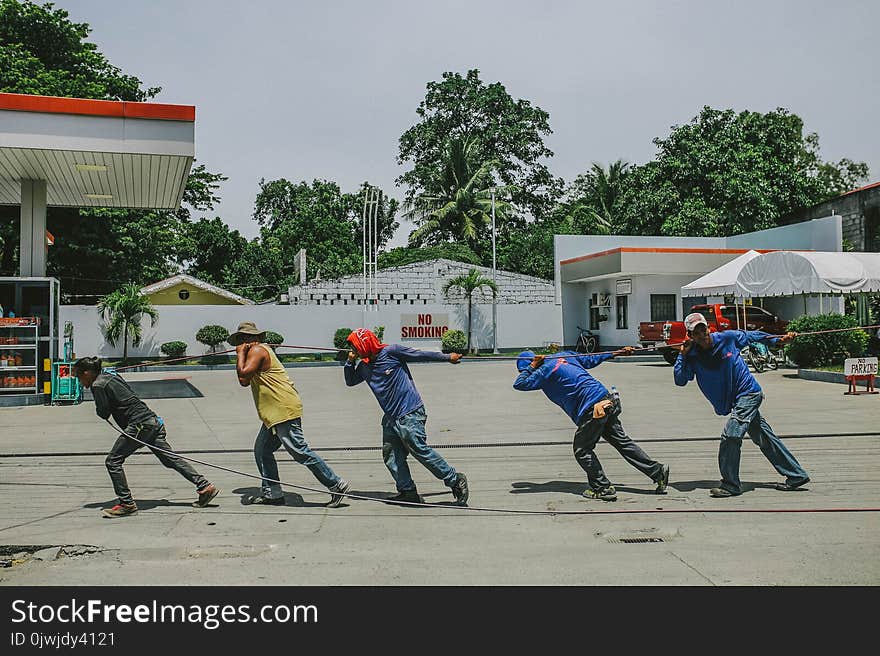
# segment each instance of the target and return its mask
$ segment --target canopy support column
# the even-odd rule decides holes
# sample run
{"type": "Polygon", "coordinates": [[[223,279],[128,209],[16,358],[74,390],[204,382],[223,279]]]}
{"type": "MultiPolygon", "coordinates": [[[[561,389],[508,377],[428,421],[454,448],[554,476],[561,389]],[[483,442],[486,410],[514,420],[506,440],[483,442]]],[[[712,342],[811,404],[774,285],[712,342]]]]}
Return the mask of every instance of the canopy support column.
{"type": "Polygon", "coordinates": [[[20,246],[19,253],[19,268],[21,277],[45,277],[46,273],[47,247],[46,238],[47,184],[45,180],[21,180],[20,246]]]}

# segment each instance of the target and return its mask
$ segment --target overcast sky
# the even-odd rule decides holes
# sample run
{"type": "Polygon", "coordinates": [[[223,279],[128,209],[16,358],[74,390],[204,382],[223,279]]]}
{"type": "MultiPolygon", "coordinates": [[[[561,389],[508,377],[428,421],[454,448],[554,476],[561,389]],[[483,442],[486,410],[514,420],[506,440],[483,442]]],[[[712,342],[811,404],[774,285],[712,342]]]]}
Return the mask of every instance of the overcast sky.
{"type": "MultiPolygon", "coordinates": [[[[765,112],[782,106],[803,117],[807,130],[819,133],[822,158],[832,161],[845,157],[869,163],[872,182],[880,178],[880,76],[878,72],[880,3],[872,1],[631,1],[389,1],[149,0],[56,0],[77,21],[92,25],[91,39],[114,65],[152,85],[164,87],[155,101],[196,105],[196,158],[210,169],[228,175],[217,214],[249,238],[259,232],[251,216],[260,178],[298,180],[331,179],[350,192],[366,179],[401,199],[404,191],[393,183],[404,169],[396,164],[398,138],[417,118],[415,111],[429,81],[440,79],[443,72],[478,68],[485,83],[500,81],[514,98],[525,98],[548,112],[553,133],[545,141],[555,155],[548,163],[552,173],[569,181],[596,161],[604,164],[620,158],[639,164],[654,158],[652,139],[693,118],[703,105],[765,112]]],[[[408,228],[397,233],[394,244],[404,243],[408,228]]]]}

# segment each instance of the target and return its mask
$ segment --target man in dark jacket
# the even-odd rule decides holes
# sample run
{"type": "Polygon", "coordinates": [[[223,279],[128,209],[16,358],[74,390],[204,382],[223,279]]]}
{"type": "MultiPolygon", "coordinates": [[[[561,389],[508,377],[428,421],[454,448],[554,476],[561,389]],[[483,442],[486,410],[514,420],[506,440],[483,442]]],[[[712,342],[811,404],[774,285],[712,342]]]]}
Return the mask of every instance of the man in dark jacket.
{"type": "Polygon", "coordinates": [[[619,419],[621,411],[619,398],[613,397],[603,385],[586,371],[618,355],[629,355],[632,351],[631,346],[611,353],[584,356],[570,350],[555,354],[545,363],[545,356],[526,351],[519,354],[517,361],[519,374],[512,387],[520,391],[542,390],[549,400],[560,406],[578,427],[574,435],[573,446],[575,458],[587,475],[589,485],[582,495],[588,498],[614,502],[617,498],[616,490],[606,476],[593,449],[602,437],[617,450],[628,463],[656,482],[656,494],[665,494],[669,478],[669,467],[650,458],[625,432],[619,419]]]}
{"type": "MultiPolygon", "coordinates": [[[[198,495],[193,507],[205,507],[220,491],[186,461],[175,455],[167,441],[164,422],[137,397],[122,377],[117,374],[103,371],[101,358],[88,357],[77,360],[73,366],[73,373],[84,387],[92,390],[97,415],[105,420],[112,416],[124,433],[165,451],[152,450],[164,466],[175,470],[196,486],[198,495]]],[[[113,507],[102,510],[105,517],[112,518],[135,514],[138,509],[130,492],[122,465],[127,457],[144,445],[120,434],[106,458],[105,463],[119,501],[113,507]]]]}

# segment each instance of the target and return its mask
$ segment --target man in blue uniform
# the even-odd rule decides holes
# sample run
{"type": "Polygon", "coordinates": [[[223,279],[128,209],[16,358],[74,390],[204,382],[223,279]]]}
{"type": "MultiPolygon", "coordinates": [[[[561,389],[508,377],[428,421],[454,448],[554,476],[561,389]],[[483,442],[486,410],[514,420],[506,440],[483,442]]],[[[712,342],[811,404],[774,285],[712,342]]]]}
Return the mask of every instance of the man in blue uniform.
{"type": "Polygon", "coordinates": [[[448,354],[421,351],[397,344],[384,344],[369,330],[361,328],[351,333],[347,340],[352,348],[344,368],[345,383],[350,387],[365,381],[371,389],[385,414],[382,419],[383,437],[383,459],[396,484],[398,494],[389,500],[410,503],[424,503],[424,499],[419,495],[406,461],[409,453],[450,489],[459,505],[465,505],[469,495],[467,478],[448,464],[444,458],[426,444],[425,426],[427,418],[423,402],[414,384],[407,362],[440,361],[458,364],[462,354],[448,354]]]}
{"type": "Polygon", "coordinates": [[[742,493],[739,472],[742,440],[746,433],[759,447],[767,459],[786,480],[775,485],[776,490],[789,491],[797,489],[810,481],[809,476],[759,413],[759,408],[764,398],[763,391],[740,354],[740,350],[750,343],[766,340],[772,343],[789,343],[798,334],[791,332],[779,339],[761,331],[728,330],[711,334],[705,317],[696,311],[688,315],[684,321],[689,340],[682,344],[674,368],[674,383],[679,386],[684,386],[695,378],[700,389],[719,416],[730,415],[722,431],[718,460],[722,480],[720,486],[710,490],[710,496],[722,498],[736,496],[742,493]]]}
{"type": "Polygon", "coordinates": [[[593,449],[602,437],[617,450],[628,463],[656,482],[656,494],[665,494],[669,478],[669,467],[650,458],[625,432],[619,419],[621,411],[619,398],[613,397],[603,385],[589,374],[588,370],[615,356],[631,354],[633,348],[627,347],[611,353],[584,356],[572,351],[565,351],[554,355],[552,360],[545,362],[545,356],[535,355],[531,350],[520,353],[517,360],[518,376],[512,387],[521,391],[542,390],[549,399],[563,409],[578,427],[574,435],[573,446],[575,458],[587,475],[589,486],[582,494],[588,498],[614,502],[617,498],[616,491],[605,474],[593,449]]]}

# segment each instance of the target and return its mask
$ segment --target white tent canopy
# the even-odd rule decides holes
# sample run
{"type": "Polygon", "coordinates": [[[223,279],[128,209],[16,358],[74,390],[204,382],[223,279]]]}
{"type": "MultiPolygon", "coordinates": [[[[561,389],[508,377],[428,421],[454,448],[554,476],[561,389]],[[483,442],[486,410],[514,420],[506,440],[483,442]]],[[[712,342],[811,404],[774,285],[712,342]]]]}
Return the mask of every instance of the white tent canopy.
{"type": "Polygon", "coordinates": [[[742,269],[753,259],[760,257],[760,253],[754,250],[750,250],[736,258],[681,288],[681,297],[714,296],[723,296],[728,295],[743,296],[737,285],[737,279],[742,269]]]}
{"type": "Polygon", "coordinates": [[[865,292],[880,292],[880,253],[808,252],[776,251],[764,254],[748,262],[737,275],[736,285],[739,289],[735,294],[742,297],[759,297],[788,296],[806,294],[845,294],[865,292]]]}

